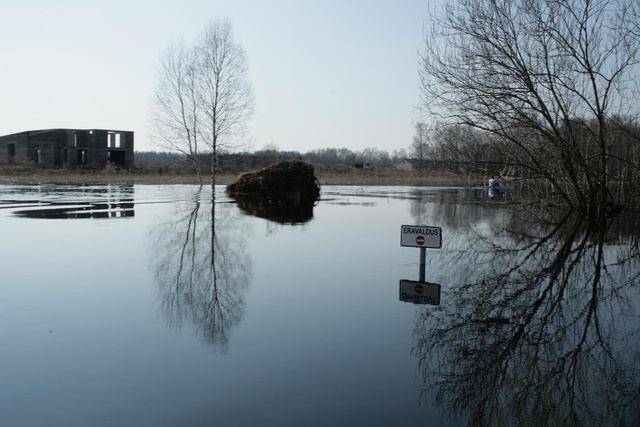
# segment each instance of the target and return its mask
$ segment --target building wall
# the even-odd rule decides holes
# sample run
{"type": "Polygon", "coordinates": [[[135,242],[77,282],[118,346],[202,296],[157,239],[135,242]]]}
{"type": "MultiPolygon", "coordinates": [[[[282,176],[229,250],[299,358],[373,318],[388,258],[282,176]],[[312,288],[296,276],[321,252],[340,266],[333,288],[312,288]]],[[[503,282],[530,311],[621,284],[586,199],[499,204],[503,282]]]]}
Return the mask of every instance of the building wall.
{"type": "Polygon", "coordinates": [[[38,164],[44,165],[55,166],[55,159],[56,143],[53,141],[36,141],[27,145],[27,151],[28,157],[38,164]]]}
{"type": "Polygon", "coordinates": [[[14,159],[28,159],[38,164],[59,167],[87,167],[100,168],[110,161],[121,167],[132,167],[134,159],[134,133],[130,131],[104,130],[54,129],[49,130],[29,131],[11,135],[0,136],[0,162],[8,162],[12,154],[14,159]]]}
{"type": "Polygon", "coordinates": [[[13,147],[12,151],[14,158],[27,158],[27,153],[26,136],[18,135],[10,135],[10,137],[4,138],[0,138],[0,162],[6,163],[10,160],[9,155],[10,147],[13,147]]]}

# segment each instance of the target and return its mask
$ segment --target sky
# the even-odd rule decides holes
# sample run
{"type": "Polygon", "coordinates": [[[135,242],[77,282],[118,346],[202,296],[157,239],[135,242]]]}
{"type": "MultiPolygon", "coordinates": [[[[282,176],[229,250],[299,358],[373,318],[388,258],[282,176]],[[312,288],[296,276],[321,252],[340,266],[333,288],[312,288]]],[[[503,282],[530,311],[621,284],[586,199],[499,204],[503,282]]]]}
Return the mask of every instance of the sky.
{"type": "Polygon", "coordinates": [[[160,150],[149,137],[150,107],[158,77],[157,70],[160,55],[172,41],[181,38],[190,44],[209,22],[226,18],[233,26],[236,40],[243,45],[249,64],[249,79],[255,95],[254,114],[248,125],[248,151],[276,146],[279,150],[304,152],[324,148],[347,148],[353,151],[375,148],[390,152],[410,148],[419,101],[418,68],[419,54],[424,44],[424,27],[433,4],[426,0],[185,0],[178,1],[115,0],[4,0],[0,5],[0,135],[36,129],[62,128],[134,130],[136,151],[160,150]]]}

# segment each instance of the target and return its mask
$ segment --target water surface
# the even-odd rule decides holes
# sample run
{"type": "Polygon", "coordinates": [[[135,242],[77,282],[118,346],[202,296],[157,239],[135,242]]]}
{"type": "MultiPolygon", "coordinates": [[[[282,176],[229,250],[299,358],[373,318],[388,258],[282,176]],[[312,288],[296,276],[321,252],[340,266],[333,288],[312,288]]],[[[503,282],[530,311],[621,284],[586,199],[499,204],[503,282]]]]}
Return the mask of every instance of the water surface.
{"type": "Polygon", "coordinates": [[[240,208],[219,189],[213,210],[210,189],[193,186],[50,186],[0,186],[0,206],[2,278],[0,289],[0,413],[6,426],[146,426],[419,425],[465,425],[469,422],[497,425],[534,425],[539,422],[581,425],[628,424],[638,421],[638,271],[632,233],[610,227],[603,246],[556,221],[554,225],[514,213],[508,195],[496,200],[479,191],[401,187],[326,187],[312,213],[273,220],[240,208]],[[419,249],[400,247],[400,225],[421,224],[442,227],[444,247],[427,251],[426,280],[441,284],[441,305],[417,305],[399,301],[399,280],[418,280],[419,249]],[[546,419],[531,417],[544,404],[546,419]],[[595,270],[598,258],[609,267],[595,270]],[[594,271],[606,271],[595,282],[594,271]]]}

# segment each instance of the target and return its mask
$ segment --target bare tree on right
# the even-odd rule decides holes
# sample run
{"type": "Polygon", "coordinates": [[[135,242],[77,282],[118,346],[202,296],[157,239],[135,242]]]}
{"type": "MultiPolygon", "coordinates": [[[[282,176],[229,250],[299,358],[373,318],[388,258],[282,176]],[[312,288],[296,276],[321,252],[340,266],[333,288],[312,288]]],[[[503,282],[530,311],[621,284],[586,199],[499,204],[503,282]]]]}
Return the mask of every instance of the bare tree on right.
{"type": "Polygon", "coordinates": [[[453,0],[441,14],[432,14],[432,26],[426,37],[420,68],[422,99],[421,105],[425,114],[444,127],[469,127],[504,153],[502,160],[515,169],[521,177],[544,181],[547,194],[560,198],[568,206],[586,210],[595,215],[603,214],[612,204],[619,203],[625,192],[634,191],[640,181],[638,142],[637,121],[640,116],[638,83],[640,58],[639,3],[635,0],[500,0],[488,2],[481,0],[453,0]]]}

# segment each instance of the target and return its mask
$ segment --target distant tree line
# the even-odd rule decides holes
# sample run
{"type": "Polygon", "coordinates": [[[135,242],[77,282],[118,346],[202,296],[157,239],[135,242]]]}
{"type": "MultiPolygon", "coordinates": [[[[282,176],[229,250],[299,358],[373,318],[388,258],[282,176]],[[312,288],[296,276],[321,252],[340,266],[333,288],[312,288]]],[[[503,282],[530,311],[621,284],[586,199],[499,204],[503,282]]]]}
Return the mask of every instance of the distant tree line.
{"type": "Polygon", "coordinates": [[[135,164],[138,166],[149,165],[153,165],[180,164],[186,162],[187,158],[185,154],[181,153],[172,152],[152,151],[142,151],[140,152],[135,152],[135,164]]]}
{"type": "MultiPolygon", "coordinates": [[[[358,164],[368,163],[374,168],[392,168],[395,162],[400,159],[408,157],[408,152],[403,149],[390,152],[375,148],[368,148],[361,151],[354,151],[344,148],[326,148],[313,150],[303,153],[296,151],[281,151],[273,148],[251,152],[227,153],[218,153],[218,166],[221,172],[239,172],[264,167],[279,161],[299,159],[307,161],[314,165],[330,166],[335,165],[344,165],[352,167],[358,164]]],[[[188,164],[193,165],[194,158],[183,153],[150,151],[140,151],[135,153],[135,162],[137,166],[177,164],[188,164]]],[[[208,165],[211,161],[211,153],[199,154],[197,161],[202,165],[208,165]]]]}
{"type": "MultiPolygon", "coordinates": [[[[523,130],[516,136],[524,146],[520,147],[509,146],[509,142],[496,135],[486,133],[468,125],[446,125],[434,130],[424,151],[426,158],[446,162],[460,172],[500,176],[506,178],[518,178],[523,182],[535,182],[542,178],[564,188],[567,193],[573,188],[594,186],[591,169],[601,167],[598,153],[602,150],[595,136],[601,126],[599,122],[575,119],[561,126],[561,132],[568,134],[576,141],[574,158],[571,162],[562,155],[554,154],[543,155],[547,150],[539,145],[543,142],[542,137],[523,130]],[[541,153],[541,158],[537,159],[531,157],[531,151],[541,153]],[[562,163],[566,163],[566,171],[560,172],[562,163]]],[[[640,187],[640,124],[635,120],[616,117],[605,121],[609,140],[606,167],[607,196],[619,204],[631,206],[633,196],[640,187]]]]}
{"type": "Polygon", "coordinates": [[[405,149],[395,150],[390,153],[387,151],[375,148],[369,148],[359,151],[352,151],[346,148],[324,148],[309,151],[303,155],[303,158],[313,164],[320,165],[346,165],[353,166],[360,163],[369,163],[372,167],[387,168],[392,167],[394,163],[400,159],[408,157],[408,153],[405,149]]]}

